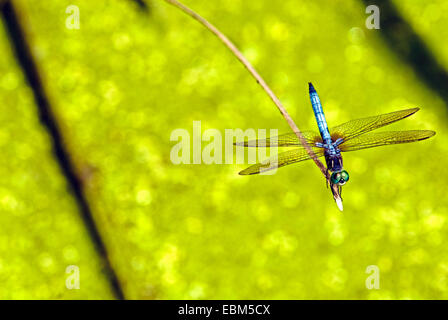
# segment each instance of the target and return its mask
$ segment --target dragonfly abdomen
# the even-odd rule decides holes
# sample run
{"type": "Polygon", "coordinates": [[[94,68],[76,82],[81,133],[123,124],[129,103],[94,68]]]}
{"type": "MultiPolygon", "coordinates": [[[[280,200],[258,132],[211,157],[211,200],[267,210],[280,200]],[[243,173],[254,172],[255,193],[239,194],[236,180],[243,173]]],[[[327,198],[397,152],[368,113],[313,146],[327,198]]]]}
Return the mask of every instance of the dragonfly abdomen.
{"type": "Polygon", "coordinates": [[[309,83],[309,93],[312,106],[320,134],[324,143],[327,144],[331,144],[332,140],[330,135],[325,117],[321,103],[318,95],[316,91],[311,83],[309,83]]]}

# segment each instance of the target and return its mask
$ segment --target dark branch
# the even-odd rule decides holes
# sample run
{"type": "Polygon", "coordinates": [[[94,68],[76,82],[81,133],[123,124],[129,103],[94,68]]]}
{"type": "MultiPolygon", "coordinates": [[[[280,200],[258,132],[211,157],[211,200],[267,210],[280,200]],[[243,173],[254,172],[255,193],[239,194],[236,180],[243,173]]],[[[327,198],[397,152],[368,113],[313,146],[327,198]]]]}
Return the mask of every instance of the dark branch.
{"type": "Polygon", "coordinates": [[[84,194],[80,177],[78,177],[70,155],[63,142],[63,138],[59,128],[49,100],[44,88],[41,78],[22,25],[12,1],[6,1],[0,8],[4,23],[8,33],[15,54],[18,62],[21,67],[29,85],[32,89],[38,110],[40,121],[50,135],[54,154],[62,172],[65,177],[74,197],[85,224],[97,250],[104,263],[104,267],[112,288],[113,292],[118,299],[125,299],[117,277],[110,263],[105,245],[98,231],[89,206],[84,194]]]}
{"type": "Polygon", "coordinates": [[[392,1],[384,0],[362,0],[366,6],[371,5],[377,5],[380,10],[380,33],[387,44],[394,53],[402,60],[411,66],[419,77],[426,85],[437,93],[448,103],[448,72],[437,61],[437,59],[425,43],[413,29],[411,25],[403,18],[395,6],[392,1]]]}

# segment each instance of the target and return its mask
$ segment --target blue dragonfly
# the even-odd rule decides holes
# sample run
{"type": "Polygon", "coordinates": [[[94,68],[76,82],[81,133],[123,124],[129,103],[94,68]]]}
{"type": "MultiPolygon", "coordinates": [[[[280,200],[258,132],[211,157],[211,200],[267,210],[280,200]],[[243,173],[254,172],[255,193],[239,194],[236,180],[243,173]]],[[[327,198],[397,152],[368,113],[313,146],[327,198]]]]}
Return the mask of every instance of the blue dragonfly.
{"type": "MultiPolygon", "coordinates": [[[[349,121],[340,125],[329,129],[327,123],[319,97],[313,85],[309,82],[309,93],[312,106],[320,134],[313,131],[302,131],[304,138],[318,157],[324,156],[327,166],[327,177],[331,171],[330,183],[338,185],[339,189],[349,181],[349,174],[343,167],[342,152],[352,151],[387,145],[406,143],[423,140],[434,136],[436,132],[429,130],[412,130],[402,131],[370,132],[371,131],[408,117],[417,112],[420,108],[413,108],[349,121]]],[[[268,138],[234,143],[238,146],[251,147],[294,147],[294,149],[281,153],[262,162],[253,165],[238,173],[242,175],[256,174],[306,160],[312,159],[297,137],[295,132],[268,138]]]]}

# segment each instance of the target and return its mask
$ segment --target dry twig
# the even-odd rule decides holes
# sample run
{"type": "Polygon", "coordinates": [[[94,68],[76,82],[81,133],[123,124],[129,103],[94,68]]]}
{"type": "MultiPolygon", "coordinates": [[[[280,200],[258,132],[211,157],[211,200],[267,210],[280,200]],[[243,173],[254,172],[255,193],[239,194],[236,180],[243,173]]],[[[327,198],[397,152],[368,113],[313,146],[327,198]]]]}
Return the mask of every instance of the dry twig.
{"type": "Polygon", "coordinates": [[[306,141],[299,129],[285,109],[277,97],[251,64],[228,38],[213,25],[191,9],[176,0],[164,0],[168,3],[176,7],[199,22],[220,39],[223,43],[237,58],[245,67],[261,86],[269,96],[277,107],[282,115],[298,138],[300,142],[306,150],[323,174],[324,176],[331,185],[333,196],[340,210],[342,211],[342,200],[337,185],[333,185],[330,183],[326,168],[322,162],[318,158],[306,141]]]}

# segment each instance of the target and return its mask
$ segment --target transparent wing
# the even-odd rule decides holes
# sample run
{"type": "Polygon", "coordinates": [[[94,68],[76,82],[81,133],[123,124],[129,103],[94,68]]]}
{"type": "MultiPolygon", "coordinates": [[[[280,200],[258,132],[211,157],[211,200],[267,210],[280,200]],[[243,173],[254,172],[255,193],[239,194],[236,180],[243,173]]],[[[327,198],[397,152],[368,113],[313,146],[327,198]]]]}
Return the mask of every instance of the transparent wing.
{"type": "Polygon", "coordinates": [[[333,141],[337,140],[338,138],[342,138],[346,141],[365,133],[403,119],[413,114],[419,110],[419,108],[411,108],[413,109],[408,109],[385,114],[364,118],[357,119],[344,123],[329,130],[331,134],[333,141]]]}
{"type": "Polygon", "coordinates": [[[343,142],[339,147],[342,152],[358,150],[380,146],[387,145],[406,143],[423,140],[431,137],[435,135],[435,131],[425,130],[410,130],[408,131],[399,131],[379,132],[366,134],[352,139],[347,142],[343,142]]]}
{"type": "MultiPolygon", "coordinates": [[[[252,147],[288,147],[292,146],[299,147],[303,148],[299,140],[294,132],[290,133],[277,136],[264,139],[252,140],[241,142],[233,143],[237,146],[252,147]]],[[[323,142],[319,134],[313,131],[303,131],[301,132],[308,144],[312,145],[316,142],[323,142]]]]}
{"type": "MultiPolygon", "coordinates": [[[[251,166],[238,173],[241,175],[247,175],[256,174],[267,171],[275,169],[283,166],[302,161],[307,160],[311,158],[304,148],[302,149],[295,149],[280,153],[276,156],[271,157],[261,162],[251,166]]],[[[315,154],[319,157],[324,155],[324,148],[312,148],[315,154]]]]}

